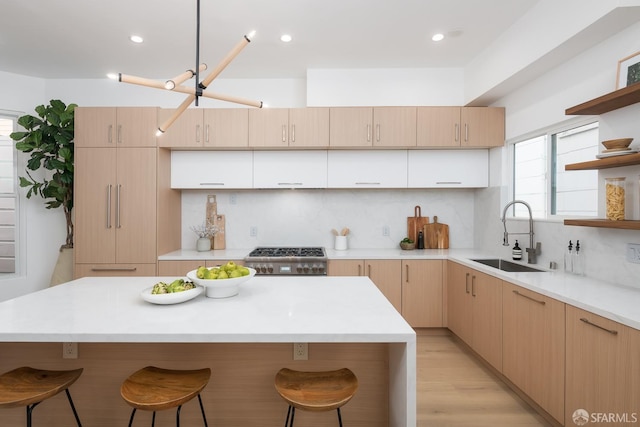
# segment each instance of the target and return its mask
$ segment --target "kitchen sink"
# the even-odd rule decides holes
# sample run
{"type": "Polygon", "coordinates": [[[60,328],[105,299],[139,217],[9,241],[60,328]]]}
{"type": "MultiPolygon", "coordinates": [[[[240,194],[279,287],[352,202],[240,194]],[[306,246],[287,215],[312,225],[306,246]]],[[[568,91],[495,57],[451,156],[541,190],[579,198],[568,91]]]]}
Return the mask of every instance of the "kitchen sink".
{"type": "Polygon", "coordinates": [[[512,262],[502,259],[472,259],[472,261],[480,263],[503,271],[510,272],[544,272],[544,270],[537,269],[520,264],[512,262]]]}

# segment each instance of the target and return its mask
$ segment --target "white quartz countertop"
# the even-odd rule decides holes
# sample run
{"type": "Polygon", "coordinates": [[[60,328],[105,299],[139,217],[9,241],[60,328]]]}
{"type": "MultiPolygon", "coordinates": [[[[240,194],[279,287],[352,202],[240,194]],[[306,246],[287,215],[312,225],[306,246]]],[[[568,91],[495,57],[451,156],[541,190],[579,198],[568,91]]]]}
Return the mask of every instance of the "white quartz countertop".
{"type": "Polygon", "coordinates": [[[161,280],[166,281],[174,279],[163,277],[117,277],[83,278],[0,303],[0,342],[222,342],[226,343],[249,342],[384,342],[392,343],[415,342],[415,333],[368,277],[270,277],[253,277],[241,285],[239,295],[222,299],[207,298],[203,293],[190,301],[171,305],[157,305],[142,300],[141,292],[161,280]]]}
{"type": "MultiPolygon", "coordinates": [[[[328,260],[351,260],[394,259],[402,260],[421,259],[439,259],[452,260],[488,274],[601,316],[640,330],[640,287],[636,288],[627,287],[591,278],[565,273],[561,270],[550,270],[540,265],[531,265],[546,272],[509,273],[472,261],[472,259],[493,258],[492,254],[472,249],[425,250],[377,249],[359,249],[337,250],[326,248],[328,260]]],[[[209,259],[213,260],[242,259],[253,249],[235,249],[229,250],[204,252],[188,251],[176,251],[158,258],[161,260],[192,259],[209,259]],[[203,258],[194,258],[197,254],[203,258]]]]}

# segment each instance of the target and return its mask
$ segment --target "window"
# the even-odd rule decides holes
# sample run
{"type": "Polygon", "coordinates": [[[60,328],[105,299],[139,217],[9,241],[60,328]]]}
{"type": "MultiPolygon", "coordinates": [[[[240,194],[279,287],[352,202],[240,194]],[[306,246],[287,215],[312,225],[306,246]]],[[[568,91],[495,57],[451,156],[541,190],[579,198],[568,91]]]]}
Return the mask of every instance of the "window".
{"type": "Polygon", "coordinates": [[[16,168],[16,151],[14,148],[13,141],[9,136],[14,130],[16,119],[0,115],[0,276],[11,273],[15,273],[16,269],[16,263],[15,259],[16,249],[16,215],[17,201],[16,168]]]}
{"type": "MultiPolygon", "coordinates": [[[[513,198],[523,200],[530,204],[534,218],[545,218],[571,216],[597,217],[597,202],[598,176],[595,170],[565,172],[565,165],[594,159],[598,152],[599,134],[597,122],[555,130],[516,142],[513,146],[513,198]]],[[[529,217],[525,206],[518,204],[514,206],[515,217],[529,217]]]]}

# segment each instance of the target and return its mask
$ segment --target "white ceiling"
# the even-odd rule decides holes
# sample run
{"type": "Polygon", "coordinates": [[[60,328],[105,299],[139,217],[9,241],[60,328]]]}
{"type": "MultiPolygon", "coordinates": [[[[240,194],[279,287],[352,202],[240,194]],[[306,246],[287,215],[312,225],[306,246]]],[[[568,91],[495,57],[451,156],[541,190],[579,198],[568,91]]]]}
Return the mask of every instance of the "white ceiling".
{"type": "MultiPolygon", "coordinates": [[[[407,68],[462,67],[479,54],[539,0],[201,0],[200,60],[213,68],[245,34],[255,29],[258,34],[219,78],[304,78],[309,68],[407,68]],[[442,32],[450,36],[438,44],[429,39],[434,32],[442,32]],[[290,33],[294,40],[287,45],[278,40],[282,33],[290,33]]],[[[195,66],[196,24],[196,0],[3,0],[0,4],[0,71],[44,78],[104,78],[109,71],[165,80],[195,66]],[[145,43],[137,46],[127,39],[132,32],[144,36],[145,43]]]]}

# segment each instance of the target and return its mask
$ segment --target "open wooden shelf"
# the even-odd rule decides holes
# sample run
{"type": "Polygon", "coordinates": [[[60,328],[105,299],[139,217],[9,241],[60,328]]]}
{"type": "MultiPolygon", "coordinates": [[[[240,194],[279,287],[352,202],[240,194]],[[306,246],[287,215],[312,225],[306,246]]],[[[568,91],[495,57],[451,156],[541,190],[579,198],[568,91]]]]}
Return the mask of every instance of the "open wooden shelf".
{"type": "Polygon", "coordinates": [[[565,115],[598,115],[631,105],[640,102],[640,83],[631,85],[575,106],[565,110],[565,115]]]}
{"type": "Polygon", "coordinates": [[[570,164],[565,165],[565,170],[586,170],[603,169],[626,166],[639,165],[640,163],[640,152],[635,154],[631,154],[611,157],[578,163],[570,164]]]}
{"type": "Polygon", "coordinates": [[[564,219],[564,225],[575,226],[597,227],[604,228],[626,229],[629,230],[640,230],[640,221],[636,220],[627,220],[615,221],[604,219],[564,219]]]}

